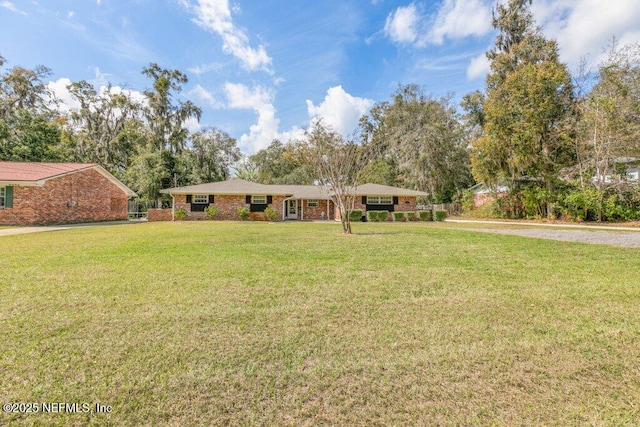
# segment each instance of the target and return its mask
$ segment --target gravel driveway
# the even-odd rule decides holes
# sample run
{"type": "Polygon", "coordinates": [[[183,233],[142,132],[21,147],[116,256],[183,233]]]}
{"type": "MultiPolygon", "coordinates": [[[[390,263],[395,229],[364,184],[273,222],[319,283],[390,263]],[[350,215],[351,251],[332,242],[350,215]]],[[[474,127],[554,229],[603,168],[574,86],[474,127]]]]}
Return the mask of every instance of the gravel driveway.
{"type": "Polygon", "coordinates": [[[640,232],[593,231],[575,230],[542,229],[538,228],[524,229],[500,229],[478,228],[467,229],[470,230],[498,234],[505,234],[547,239],[585,243],[609,245],[627,247],[640,247],[640,232]]]}

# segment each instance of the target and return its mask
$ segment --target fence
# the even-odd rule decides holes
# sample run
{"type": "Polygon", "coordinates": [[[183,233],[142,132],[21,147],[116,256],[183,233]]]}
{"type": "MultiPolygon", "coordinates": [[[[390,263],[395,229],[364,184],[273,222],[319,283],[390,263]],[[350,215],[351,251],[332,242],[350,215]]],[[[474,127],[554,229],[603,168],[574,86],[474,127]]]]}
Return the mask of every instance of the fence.
{"type": "Polygon", "coordinates": [[[447,216],[456,216],[462,214],[462,209],[460,204],[454,203],[445,203],[441,204],[421,205],[416,208],[419,210],[443,210],[447,211],[447,216]]]}

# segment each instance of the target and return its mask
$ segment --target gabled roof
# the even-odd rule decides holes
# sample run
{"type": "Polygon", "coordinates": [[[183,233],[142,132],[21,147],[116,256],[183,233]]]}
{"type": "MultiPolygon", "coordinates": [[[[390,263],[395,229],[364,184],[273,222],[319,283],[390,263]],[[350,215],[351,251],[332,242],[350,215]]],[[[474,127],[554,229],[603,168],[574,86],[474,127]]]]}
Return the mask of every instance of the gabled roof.
{"type": "Polygon", "coordinates": [[[47,163],[25,162],[0,162],[0,181],[31,182],[45,180],[90,168],[98,165],[91,163],[47,163]]]}
{"type": "MultiPolygon", "coordinates": [[[[331,196],[323,186],[313,185],[268,185],[256,183],[240,179],[233,179],[226,181],[222,181],[196,185],[173,188],[162,190],[161,193],[174,195],[197,194],[232,195],[279,195],[301,199],[327,199],[331,196]]],[[[356,190],[356,195],[360,196],[365,195],[388,196],[427,196],[427,193],[418,191],[376,184],[362,184],[356,190]]]]}
{"type": "Polygon", "coordinates": [[[122,190],[128,197],[137,197],[137,194],[130,189],[100,165],[93,163],[62,163],[40,162],[8,162],[0,161],[0,185],[31,186],[43,186],[47,180],[58,178],[71,174],[87,170],[94,169],[122,190]]]}

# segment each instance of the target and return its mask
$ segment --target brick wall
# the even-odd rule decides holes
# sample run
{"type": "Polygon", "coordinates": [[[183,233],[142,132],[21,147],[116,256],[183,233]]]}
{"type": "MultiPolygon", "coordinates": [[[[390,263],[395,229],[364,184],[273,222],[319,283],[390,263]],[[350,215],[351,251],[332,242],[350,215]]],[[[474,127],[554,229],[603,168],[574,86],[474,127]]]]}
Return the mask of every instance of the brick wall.
{"type": "Polygon", "coordinates": [[[97,171],[90,169],[46,181],[42,187],[13,187],[13,207],[0,209],[0,225],[32,225],[120,220],[128,218],[127,206],[128,196],[119,188],[97,171]]]}
{"type": "MultiPolygon", "coordinates": [[[[240,220],[236,210],[241,207],[249,208],[250,204],[246,203],[246,195],[214,195],[214,203],[209,205],[217,207],[218,211],[214,219],[219,220],[240,220]]],[[[191,212],[191,204],[186,202],[186,195],[175,195],[175,209],[183,208],[186,211],[188,220],[202,220],[207,219],[205,212],[191,212]]],[[[283,217],[283,196],[272,196],[272,203],[267,206],[274,208],[277,211],[276,220],[281,221],[283,217]]],[[[261,215],[253,215],[255,219],[260,219],[261,215]]]]}
{"type": "MultiPolygon", "coordinates": [[[[304,207],[304,220],[312,220],[333,219],[334,215],[333,203],[328,200],[318,200],[318,207],[308,207],[308,200],[303,200],[298,203],[302,203],[304,207]],[[327,204],[329,204],[329,210],[327,210],[327,204]]],[[[299,204],[299,214],[298,218],[300,218],[300,213],[301,209],[299,204]]]]}
{"type": "Polygon", "coordinates": [[[151,222],[158,221],[172,221],[172,209],[149,209],[147,212],[147,220],[151,222]]]}
{"type": "MultiPolygon", "coordinates": [[[[415,212],[417,205],[417,198],[414,196],[398,196],[398,204],[394,204],[394,211],[399,212],[415,212]]],[[[361,209],[366,214],[366,206],[362,202],[362,198],[363,197],[359,196],[355,198],[354,209],[361,209]]],[[[335,210],[335,218],[339,220],[340,219],[340,215],[339,211],[336,206],[335,210]]]]}

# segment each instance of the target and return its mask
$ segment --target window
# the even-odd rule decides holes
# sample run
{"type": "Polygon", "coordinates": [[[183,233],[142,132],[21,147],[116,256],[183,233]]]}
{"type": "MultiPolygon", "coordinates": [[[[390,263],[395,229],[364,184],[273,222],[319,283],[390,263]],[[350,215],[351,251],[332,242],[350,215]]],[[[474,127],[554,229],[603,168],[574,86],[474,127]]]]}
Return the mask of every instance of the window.
{"type": "Polygon", "coordinates": [[[5,187],[0,187],[0,208],[4,208],[5,206],[6,191],[5,187]]]}
{"type": "Polygon", "coordinates": [[[389,205],[393,204],[393,197],[391,196],[367,196],[367,204],[389,205]]]}
{"type": "Polygon", "coordinates": [[[319,203],[318,199],[311,199],[307,200],[307,206],[310,208],[317,208],[319,204],[319,203]]]}
{"type": "Polygon", "coordinates": [[[195,195],[194,194],[192,203],[197,204],[207,204],[209,203],[209,199],[208,195],[195,195]]]}
{"type": "Polygon", "coordinates": [[[255,195],[251,196],[251,204],[267,204],[267,197],[263,195],[255,195]]]}

